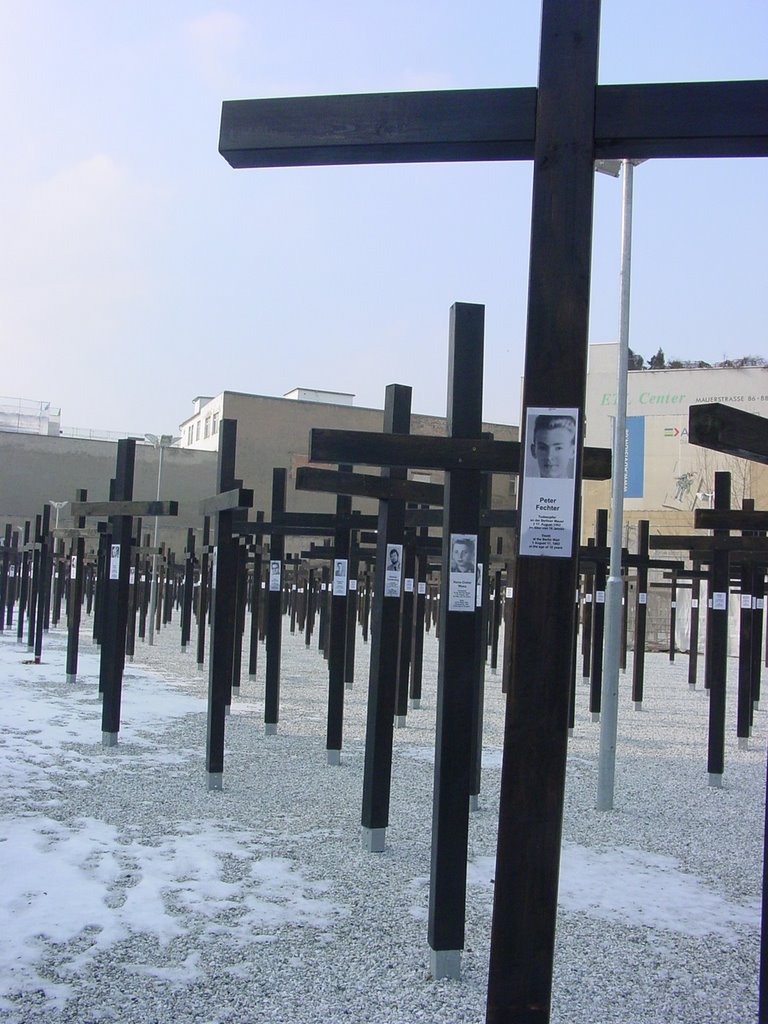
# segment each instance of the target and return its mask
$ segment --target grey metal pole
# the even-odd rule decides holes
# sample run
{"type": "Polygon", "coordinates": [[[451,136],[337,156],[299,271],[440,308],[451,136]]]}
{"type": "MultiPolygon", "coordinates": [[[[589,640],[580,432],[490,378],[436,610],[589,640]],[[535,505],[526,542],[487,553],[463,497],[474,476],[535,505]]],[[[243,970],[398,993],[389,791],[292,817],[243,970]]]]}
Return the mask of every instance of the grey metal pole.
{"type": "Polygon", "coordinates": [[[600,732],[596,810],[609,810],[613,809],[618,706],[622,613],[621,546],[623,523],[626,429],[632,219],[633,162],[625,159],[622,163],[623,173],[623,194],[620,287],[620,319],[616,415],[614,420],[609,577],[607,581],[605,599],[606,607],[604,669],[600,732]]]}
{"type": "MultiPolygon", "coordinates": [[[[155,516],[154,527],[153,548],[155,552],[152,557],[152,575],[150,597],[148,643],[151,647],[154,642],[155,617],[157,600],[157,554],[159,517],[155,516]]],[[[159,453],[159,464],[157,482],[156,500],[160,500],[160,492],[163,456],[163,448],[162,439],[158,439],[159,453]]]]}

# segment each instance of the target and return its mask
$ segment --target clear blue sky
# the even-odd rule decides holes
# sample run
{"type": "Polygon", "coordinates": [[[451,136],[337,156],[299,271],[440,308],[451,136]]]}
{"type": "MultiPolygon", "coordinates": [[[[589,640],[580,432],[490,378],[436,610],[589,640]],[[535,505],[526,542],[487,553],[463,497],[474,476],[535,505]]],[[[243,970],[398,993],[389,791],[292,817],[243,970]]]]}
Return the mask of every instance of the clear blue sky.
{"type": "MultiPolygon", "coordinates": [[[[279,395],[297,386],[354,392],[357,405],[380,406],[388,382],[411,384],[416,412],[445,412],[448,309],[455,300],[486,304],[486,419],[517,423],[525,328],[531,168],[517,163],[232,171],[217,151],[221,100],[234,98],[536,84],[540,9],[538,0],[396,0],[376,5],[354,0],[209,1],[203,0],[0,0],[0,111],[4,141],[0,180],[0,395],[49,400],[62,408],[65,426],[169,433],[191,413],[191,398],[227,389],[279,395]]],[[[757,160],[648,162],[635,172],[631,346],[648,358],[661,346],[668,357],[705,359],[767,352],[768,162],[757,160]]],[[[764,0],[603,0],[600,70],[601,83],[768,78],[768,3],[764,0]]],[[[613,341],[617,332],[621,183],[599,174],[596,184],[591,340],[613,341]]]]}

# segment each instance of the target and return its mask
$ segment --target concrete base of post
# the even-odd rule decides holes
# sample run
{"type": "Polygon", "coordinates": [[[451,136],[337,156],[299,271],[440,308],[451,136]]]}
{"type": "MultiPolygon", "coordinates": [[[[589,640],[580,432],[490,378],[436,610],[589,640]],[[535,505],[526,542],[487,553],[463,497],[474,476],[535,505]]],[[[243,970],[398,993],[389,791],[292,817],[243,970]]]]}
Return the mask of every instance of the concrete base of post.
{"type": "Polygon", "coordinates": [[[759,701],[757,700],[753,702],[753,707],[755,712],[759,711],[759,701]]]}
{"type": "Polygon", "coordinates": [[[461,973],[461,950],[430,950],[430,968],[431,974],[434,980],[445,979],[459,980],[461,973]]]}
{"type": "Polygon", "coordinates": [[[127,660],[129,663],[133,663],[134,661],[134,657],[133,655],[129,655],[127,656],[127,660]]]}
{"type": "Polygon", "coordinates": [[[350,691],[353,689],[353,683],[349,681],[345,683],[345,690],[350,691]]]}
{"type": "Polygon", "coordinates": [[[738,750],[749,750],[749,742],[748,738],[742,737],[738,737],[738,750]]]}
{"type": "Polygon", "coordinates": [[[328,749],[327,752],[327,762],[329,766],[339,766],[341,763],[341,751],[328,749]]]}
{"type": "Polygon", "coordinates": [[[223,773],[219,772],[209,772],[207,775],[207,788],[209,792],[216,791],[223,791],[223,773]]]}
{"type": "Polygon", "coordinates": [[[204,663],[197,663],[197,668],[200,673],[204,672],[205,668],[205,667],[204,663]]]}
{"type": "Polygon", "coordinates": [[[267,736],[277,735],[278,728],[277,723],[265,723],[264,735],[267,736]]]}
{"type": "Polygon", "coordinates": [[[66,675],[66,684],[73,684],[77,682],[77,675],[68,673],[66,675]]]}
{"type": "Polygon", "coordinates": [[[405,728],[407,724],[407,720],[406,716],[395,716],[395,728],[405,728]]]}
{"type": "Polygon", "coordinates": [[[715,788],[722,788],[722,774],[716,773],[708,773],[708,783],[710,787],[715,788]]]}
{"type": "Polygon", "coordinates": [[[256,674],[249,674],[248,678],[250,682],[255,682],[257,678],[256,674]]]}
{"type": "Polygon", "coordinates": [[[688,689],[689,687],[689,691],[695,691],[696,689],[696,684],[694,683],[690,683],[688,689]]]}
{"type": "Polygon", "coordinates": [[[479,810],[479,794],[470,794],[469,801],[469,809],[472,813],[479,810]]]}
{"type": "Polygon", "coordinates": [[[384,852],[386,844],[386,828],[372,828],[363,827],[362,832],[362,846],[364,851],[370,853],[379,853],[384,852]]]}
{"type": "Polygon", "coordinates": [[[112,747],[116,747],[118,744],[118,733],[102,732],[102,745],[107,748],[112,747]]]}
{"type": "Polygon", "coordinates": [[[634,701],[633,704],[634,710],[638,712],[642,711],[642,702],[638,701],[634,701]]]}
{"type": "Polygon", "coordinates": [[[568,731],[568,737],[571,738],[574,736],[574,730],[573,728],[569,728],[568,731]]]}
{"type": "Polygon", "coordinates": [[[421,706],[421,702],[420,698],[416,698],[409,701],[409,707],[414,710],[418,710],[421,706]]]}
{"type": "Polygon", "coordinates": [[[600,713],[598,712],[592,712],[591,718],[593,722],[599,722],[600,720],[600,713]]]}
{"type": "Polygon", "coordinates": [[[231,686],[233,696],[239,696],[240,694],[240,686],[239,684],[231,686]]]}

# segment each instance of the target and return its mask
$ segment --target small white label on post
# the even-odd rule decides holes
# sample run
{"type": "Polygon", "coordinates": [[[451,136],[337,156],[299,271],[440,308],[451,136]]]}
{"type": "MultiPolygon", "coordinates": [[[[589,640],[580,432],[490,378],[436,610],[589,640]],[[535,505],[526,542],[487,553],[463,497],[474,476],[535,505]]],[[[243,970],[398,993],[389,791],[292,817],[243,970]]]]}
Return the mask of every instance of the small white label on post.
{"type": "Polygon", "coordinates": [[[269,574],[269,592],[279,592],[281,589],[281,560],[271,560],[269,564],[270,565],[269,574]]]}
{"type": "Polygon", "coordinates": [[[404,581],[404,591],[407,593],[414,593],[414,578],[407,577],[404,581]]]}
{"type": "Polygon", "coordinates": [[[476,607],[478,608],[482,607],[483,591],[483,563],[478,563],[477,567],[476,582],[476,607]]]}
{"type": "Polygon", "coordinates": [[[426,582],[422,581],[418,583],[418,594],[424,596],[422,595],[426,595],[427,589],[426,582]]]}
{"type": "Polygon", "coordinates": [[[595,597],[596,603],[601,604],[605,604],[605,591],[600,590],[596,592],[595,597]]]}
{"type": "Polygon", "coordinates": [[[697,598],[693,598],[691,602],[691,607],[695,609],[699,608],[699,601],[697,598]]]}
{"type": "Polygon", "coordinates": [[[348,588],[350,592],[356,592],[358,587],[358,583],[357,579],[350,579],[349,581],[348,588]]]}
{"type": "Polygon", "coordinates": [[[121,544],[112,544],[111,547],[109,577],[110,580],[119,580],[120,564],[120,556],[121,544]]]}
{"type": "Polygon", "coordinates": [[[718,610],[722,611],[727,610],[727,592],[714,592],[712,599],[712,606],[713,610],[718,610]]]}
{"type": "MultiPolygon", "coordinates": [[[[505,597],[508,599],[512,599],[513,595],[513,588],[511,587],[507,587],[505,591],[505,597]]],[[[577,601],[578,599],[578,590],[577,592],[577,601]]]]}
{"type": "Polygon", "coordinates": [[[672,609],[676,609],[677,605],[677,603],[676,601],[672,601],[671,603],[671,607],[672,609]]]}
{"type": "Polygon", "coordinates": [[[388,544],[386,550],[385,574],[384,597],[396,598],[400,597],[402,570],[402,550],[403,546],[400,544],[388,544]]]}
{"type": "Polygon", "coordinates": [[[71,556],[70,569],[70,579],[73,580],[77,579],[77,556],[71,556]]]}
{"type": "Polygon", "coordinates": [[[334,572],[332,590],[333,597],[345,597],[347,592],[348,563],[347,559],[342,558],[340,559],[334,559],[334,572]]]}
{"type": "Polygon", "coordinates": [[[449,574],[449,599],[448,610],[455,612],[474,612],[476,605],[477,576],[476,567],[477,535],[461,534],[450,534],[451,552],[449,574]]]}
{"type": "Polygon", "coordinates": [[[748,594],[741,594],[740,601],[740,605],[741,609],[746,610],[751,610],[753,605],[752,595],[748,594]]]}
{"type": "Polygon", "coordinates": [[[639,593],[638,596],[639,604],[643,605],[647,604],[647,593],[639,593]]]}
{"type": "Polygon", "coordinates": [[[131,566],[129,574],[129,581],[130,585],[135,585],[135,567],[131,566]]]}

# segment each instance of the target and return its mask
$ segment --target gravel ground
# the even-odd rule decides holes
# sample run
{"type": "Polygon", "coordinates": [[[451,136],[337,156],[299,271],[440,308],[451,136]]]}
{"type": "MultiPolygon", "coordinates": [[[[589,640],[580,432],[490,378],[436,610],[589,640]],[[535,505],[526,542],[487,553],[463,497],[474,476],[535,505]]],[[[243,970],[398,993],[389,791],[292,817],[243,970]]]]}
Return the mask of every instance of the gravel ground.
{"type": "MultiPolygon", "coordinates": [[[[221,841],[216,878],[239,896],[228,909],[209,910],[180,897],[178,887],[164,896],[166,909],[179,924],[176,934],[159,938],[151,927],[98,948],[94,928],[67,942],[47,942],[39,973],[46,982],[34,991],[19,991],[0,1008],[0,1021],[46,1024],[205,1022],[344,1022],[481,1024],[485,1010],[503,713],[499,675],[486,674],[483,790],[479,809],[471,814],[466,942],[460,981],[432,980],[426,939],[437,655],[433,636],[425,644],[424,700],[395,734],[391,819],[384,854],[363,853],[359,830],[369,646],[358,643],[357,682],[346,694],[345,740],[341,766],[327,766],[324,742],[327,671],[319,652],[288,632],[286,619],[279,732],[267,738],[263,726],[263,651],[256,682],[244,681],[227,722],[224,791],[207,792],[204,760],[206,723],[203,709],[144,730],[143,743],[122,742],[114,749],[101,748],[98,700],[93,699],[94,743],[69,743],[59,753],[55,800],[49,800],[44,813],[57,822],[102,822],[127,846],[134,842],[178,860],[181,841],[199,834],[221,841]],[[302,875],[303,897],[293,896],[289,914],[259,931],[242,909],[264,899],[269,887],[253,870],[260,858],[302,875]],[[65,986],[58,1001],[50,996],[56,985],[65,986]]],[[[561,1024],[745,1024],[756,1020],[765,764],[765,714],[759,711],[749,750],[738,750],[733,720],[736,662],[729,665],[729,720],[723,788],[709,787],[706,772],[707,695],[687,687],[687,657],[648,654],[644,708],[637,712],[629,702],[629,674],[622,679],[615,811],[594,811],[599,725],[590,720],[587,684],[578,683],[576,727],[570,744],[552,1020],[561,1024]]],[[[205,696],[208,676],[196,670],[193,653],[181,654],[176,626],[163,630],[153,648],[142,645],[126,669],[125,688],[141,675],[183,694],[205,696]]],[[[35,788],[5,786],[0,807],[5,821],[39,812],[35,788]]],[[[64,666],[65,633],[51,631],[43,661],[64,666]]],[[[128,873],[111,881],[110,899],[120,907],[136,882],[128,873]]],[[[64,682],[40,687],[39,699],[67,692],[64,682]]],[[[95,678],[79,678],[75,691],[92,695],[95,678]]],[[[192,856],[188,873],[205,872],[192,856]]]]}

